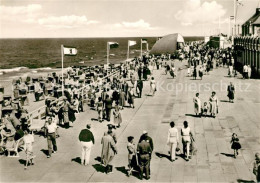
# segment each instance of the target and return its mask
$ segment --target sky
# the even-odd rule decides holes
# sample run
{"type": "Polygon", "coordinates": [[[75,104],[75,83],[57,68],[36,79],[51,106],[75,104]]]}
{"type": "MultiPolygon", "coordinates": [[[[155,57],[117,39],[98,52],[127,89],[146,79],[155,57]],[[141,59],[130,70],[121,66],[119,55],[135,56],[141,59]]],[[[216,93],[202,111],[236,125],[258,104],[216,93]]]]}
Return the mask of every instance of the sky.
{"type": "MultiPolygon", "coordinates": [[[[229,17],[234,14],[234,0],[0,0],[0,38],[25,38],[82,37],[139,37],[162,36],[173,33],[179,33],[185,36],[207,36],[219,32],[219,26],[221,33],[229,34],[229,17]]],[[[237,23],[241,25],[254,14],[258,5],[260,0],[239,0],[242,5],[238,6],[237,13],[237,23]]]]}

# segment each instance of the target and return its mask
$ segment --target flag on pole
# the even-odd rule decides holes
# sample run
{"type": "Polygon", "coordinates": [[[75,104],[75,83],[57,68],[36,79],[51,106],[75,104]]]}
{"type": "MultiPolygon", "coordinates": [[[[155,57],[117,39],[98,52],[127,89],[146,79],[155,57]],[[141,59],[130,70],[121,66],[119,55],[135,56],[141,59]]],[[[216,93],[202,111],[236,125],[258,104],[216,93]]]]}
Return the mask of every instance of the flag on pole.
{"type": "Polygon", "coordinates": [[[128,40],[128,45],[131,46],[136,45],[136,41],[134,41],[128,40]]]}
{"type": "Polygon", "coordinates": [[[77,54],[77,49],[74,47],[69,47],[63,46],[63,51],[64,55],[69,56],[76,56],[77,54]]]}
{"type": "Polygon", "coordinates": [[[141,39],[141,43],[147,43],[147,39],[141,39]]]}
{"type": "Polygon", "coordinates": [[[109,47],[110,49],[113,48],[118,48],[119,46],[120,45],[116,42],[108,42],[109,47]]]}

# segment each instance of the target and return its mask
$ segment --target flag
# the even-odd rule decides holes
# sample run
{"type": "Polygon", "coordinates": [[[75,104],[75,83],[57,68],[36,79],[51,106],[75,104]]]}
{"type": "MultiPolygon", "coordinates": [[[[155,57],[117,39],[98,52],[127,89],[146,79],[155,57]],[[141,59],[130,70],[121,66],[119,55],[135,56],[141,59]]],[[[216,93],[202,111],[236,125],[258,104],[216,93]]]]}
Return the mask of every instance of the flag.
{"type": "Polygon", "coordinates": [[[231,21],[233,18],[234,20],[234,16],[230,16],[231,21]]]}
{"type": "Polygon", "coordinates": [[[147,39],[141,39],[141,43],[147,43],[147,39]]]}
{"type": "Polygon", "coordinates": [[[65,47],[64,45],[63,50],[64,55],[69,56],[76,56],[77,54],[77,49],[74,47],[65,47]]]}
{"type": "Polygon", "coordinates": [[[109,47],[110,49],[113,48],[118,48],[119,46],[120,45],[116,42],[108,42],[109,47]]]}
{"type": "Polygon", "coordinates": [[[128,40],[128,45],[131,46],[136,45],[136,41],[134,41],[128,40]]]}

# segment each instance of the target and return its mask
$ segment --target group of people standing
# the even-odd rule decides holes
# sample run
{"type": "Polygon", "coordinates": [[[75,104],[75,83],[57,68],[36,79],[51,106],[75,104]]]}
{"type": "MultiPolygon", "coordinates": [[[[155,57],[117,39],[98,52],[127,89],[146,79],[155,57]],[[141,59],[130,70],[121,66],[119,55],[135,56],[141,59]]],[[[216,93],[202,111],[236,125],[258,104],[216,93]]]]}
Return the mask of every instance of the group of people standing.
{"type": "Polygon", "coordinates": [[[204,116],[204,117],[208,116],[208,112],[209,113],[211,117],[215,118],[218,112],[219,101],[217,95],[216,97],[216,92],[213,91],[209,99],[208,103],[206,102],[203,103],[203,107],[199,95],[199,93],[196,93],[196,95],[193,99],[194,107],[194,111],[197,117],[198,116],[204,116]]]}

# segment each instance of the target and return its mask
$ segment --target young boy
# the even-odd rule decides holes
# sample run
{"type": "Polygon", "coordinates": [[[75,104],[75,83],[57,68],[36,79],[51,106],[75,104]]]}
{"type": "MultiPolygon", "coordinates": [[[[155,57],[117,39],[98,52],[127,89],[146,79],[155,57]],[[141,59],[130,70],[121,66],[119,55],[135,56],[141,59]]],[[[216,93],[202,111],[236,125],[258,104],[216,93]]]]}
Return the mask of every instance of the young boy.
{"type": "Polygon", "coordinates": [[[128,139],[127,150],[128,148],[128,166],[129,168],[128,175],[131,175],[131,173],[133,169],[132,163],[133,159],[133,158],[136,154],[136,148],[134,142],[133,143],[134,138],[133,136],[129,136],[128,139]]]}
{"type": "Polygon", "coordinates": [[[204,101],[204,104],[202,108],[202,113],[205,118],[207,116],[208,108],[209,108],[206,101],[205,103],[204,101]]]}

